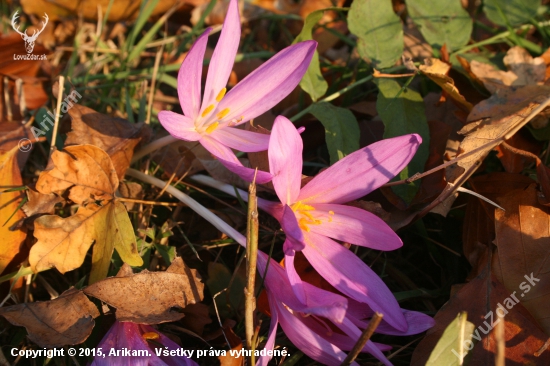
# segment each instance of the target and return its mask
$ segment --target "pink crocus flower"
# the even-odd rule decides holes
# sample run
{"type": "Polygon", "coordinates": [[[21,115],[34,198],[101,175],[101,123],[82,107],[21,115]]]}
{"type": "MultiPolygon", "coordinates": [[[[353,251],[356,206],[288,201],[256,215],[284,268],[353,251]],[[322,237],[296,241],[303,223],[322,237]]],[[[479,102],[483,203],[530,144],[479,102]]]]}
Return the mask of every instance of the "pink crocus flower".
{"type": "MultiPolygon", "coordinates": [[[[254,175],[254,170],[243,167],[231,149],[247,152],[267,151],[270,136],[243,130],[235,127],[260,115],[273,107],[285,97],[297,86],[308,67],[316,47],[316,41],[305,41],[285,48],[241,81],[226,94],[226,87],[237,52],[241,32],[237,0],[231,0],[218,42],[211,58],[201,103],[201,78],[203,61],[208,38],[210,27],[197,39],[184,60],[178,74],[178,93],[183,115],[168,111],[161,111],[158,116],[160,122],[169,133],[176,138],[188,141],[197,141],[221,161],[224,165],[244,179],[251,181],[254,175]]],[[[268,172],[259,172],[255,180],[259,183],[264,183],[272,179],[268,172]]]]}
{"type": "Polygon", "coordinates": [[[123,365],[134,366],[197,366],[199,365],[182,354],[181,347],[149,325],[116,321],[98,345],[96,350],[101,349],[103,354],[95,356],[92,366],[119,366],[123,365]],[[111,350],[143,351],[147,355],[127,357],[127,355],[113,356],[115,355],[108,356],[111,350]],[[179,352],[175,355],[164,355],[162,351],[174,351],[179,352]],[[160,352],[158,357],[156,352],[160,352]]]}
{"type": "Polygon", "coordinates": [[[401,240],[389,226],[376,216],[364,210],[342,204],[361,197],[376,189],[391,179],[408,164],[421,142],[420,136],[414,134],[383,140],[354,152],[320,173],[301,188],[302,154],[302,142],[299,134],[291,122],[280,115],[275,122],[268,151],[269,161],[275,191],[281,203],[258,200],[258,206],[277,218],[287,236],[284,246],[286,271],[294,292],[303,304],[308,300],[301,280],[294,267],[294,256],[296,251],[301,251],[319,274],[341,293],[358,302],[366,304],[373,310],[384,314],[384,320],[398,332],[407,332],[408,324],[394,296],[377,274],[351,251],[332,239],[380,250],[393,250],[402,246],[401,240]]]}
{"type": "MultiPolygon", "coordinates": [[[[368,324],[368,319],[375,313],[366,306],[341,295],[318,288],[306,282],[302,284],[304,291],[307,295],[305,304],[300,301],[292,291],[286,291],[291,285],[286,275],[285,270],[280,264],[271,259],[264,282],[270,308],[271,318],[271,324],[265,348],[273,350],[278,323],[282,327],[289,340],[299,349],[314,360],[326,365],[340,365],[347,355],[344,351],[351,350],[368,324]]],[[[433,319],[421,313],[400,309],[407,324],[407,331],[398,331],[383,320],[377,328],[378,333],[403,336],[421,333],[434,325],[433,319]]],[[[389,346],[373,342],[369,340],[361,351],[371,354],[386,365],[392,365],[382,352],[392,349],[389,346]]],[[[258,271],[263,276],[269,257],[264,253],[258,251],[258,271]]],[[[257,366],[266,366],[271,357],[264,356],[259,359],[257,366]]]]}

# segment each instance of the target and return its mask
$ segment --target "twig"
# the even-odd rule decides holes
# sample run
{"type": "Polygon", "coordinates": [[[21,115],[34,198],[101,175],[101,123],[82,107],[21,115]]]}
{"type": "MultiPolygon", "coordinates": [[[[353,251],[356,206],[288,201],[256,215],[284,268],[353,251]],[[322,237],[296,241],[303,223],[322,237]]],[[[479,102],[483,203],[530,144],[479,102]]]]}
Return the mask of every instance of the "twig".
{"type": "Polygon", "coordinates": [[[55,146],[57,135],[60,116],[60,111],[63,94],[64,88],[64,77],[65,76],[61,75],[59,77],[57,101],[55,117],[52,136],[50,151],[50,157],[53,152],[55,148],[55,146]]]}
{"type": "Polygon", "coordinates": [[[248,348],[251,352],[250,357],[250,365],[255,365],[255,357],[254,352],[255,348],[254,337],[254,313],[256,308],[255,289],[256,265],[257,259],[259,226],[256,193],[256,178],[257,168],[253,181],[249,186],[249,192],[247,224],[247,285],[244,290],[245,296],[245,323],[246,339],[248,348]]]}
{"type": "Polygon", "coordinates": [[[504,316],[496,324],[496,326],[494,330],[495,334],[496,345],[495,360],[495,366],[505,366],[505,347],[506,349],[505,342],[505,329],[504,316]]]}
{"type": "Polygon", "coordinates": [[[151,201],[143,200],[128,198],[121,197],[117,197],[117,200],[122,202],[126,202],[144,204],[150,205],[169,206],[184,206],[186,205],[182,203],[172,202],[163,202],[151,201]]]}
{"type": "Polygon", "coordinates": [[[356,358],[362,350],[367,342],[371,337],[383,318],[383,313],[375,312],[369,323],[367,328],[363,332],[356,343],[342,363],[341,366],[347,366],[351,364],[356,358]]]}

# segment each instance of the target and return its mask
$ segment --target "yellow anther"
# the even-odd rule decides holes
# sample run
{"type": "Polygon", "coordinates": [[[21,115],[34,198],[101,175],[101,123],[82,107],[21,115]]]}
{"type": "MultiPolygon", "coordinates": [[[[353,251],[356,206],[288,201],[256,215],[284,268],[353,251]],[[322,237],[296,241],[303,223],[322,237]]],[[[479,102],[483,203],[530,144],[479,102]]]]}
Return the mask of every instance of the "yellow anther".
{"type": "Polygon", "coordinates": [[[312,221],[314,221],[314,218],[311,213],[310,213],[306,211],[301,211],[301,213],[312,221]]]}
{"type": "Polygon", "coordinates": [[[210,105],[202,112],[201,116],[204,117],[210,113],[214,108],[214,105],[210,105]]]}
{"type": "Polygon", "coordinates": [[[335,214],[334,211],[330,210],[329,213],[330,215],[334,215],[335,214]]]}
{"type": "Polygon", "coordinates": [[[299,227],[303,230],[307,232],[310,232],[310,230],[308,226],[307,225],[308,221],[302,218],[298,221],[299,227]]]}
{"type": "Polygon", "coordinates": [[[230,109],[229,108],[225,108],[225,109],[217,113],[216,117],[219,119],[221,119],[227,115],[230,111],[230,109]]]}
{"type": "Polygon", "coordinates": [[[210,134],[211,133],[215,130],[216,130],[219,125],[219,122],[217,121],[213,123],[206,128],[206,133],[210,134]]]}
{"type": "Polygon", "coordinates": [[[215,101],[220,102],[225,95],[227,90],[227,88],[223,88],[218,94],[215,101]]]}
{"type": "Polygon", "coordinates": [[[142,337],[145,340],[155,340],[159,338],[159,334],[155,332],[147,332],[143,334],[142,337]]]}
{"type": "Polygon", "coordinates": [[[291,206],[291,208],[294,212],[299,211],[310,211],[315,209],[314,207],[306,204],[304,204],[300,201],[295,203],[291,206]]]}
{"type": "Polygon", "coordinates": [[[332,222],[333,221],[332,217],[329,216],[328,221],[328,222],[332,222]]]}

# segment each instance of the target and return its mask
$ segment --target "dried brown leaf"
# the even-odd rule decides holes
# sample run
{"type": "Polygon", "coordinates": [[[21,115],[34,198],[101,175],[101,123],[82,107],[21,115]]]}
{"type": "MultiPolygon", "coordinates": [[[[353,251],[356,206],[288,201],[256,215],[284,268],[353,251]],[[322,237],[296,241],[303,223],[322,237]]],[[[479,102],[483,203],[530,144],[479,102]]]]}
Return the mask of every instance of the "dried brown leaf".
{"type": "Polygon", "coordinates": [[[19,326],[24,326],[27,330],[29,338],[40,346],[49,348],[79,344],[86,340],[91,333],[95,323],[93,319],[100,315],[96,307],[81,291],[70,289],[54,300],[26,303],[0,308],[0,315],[4,316],[10,323],[19,326]]]}
{"type": "Polygon", "coordinates": [[[93,145],[68,146],[64,151],[55,151],[52,155],[54,167],[50,170],[42,172],[36,185],[38,191],[44,194],[59,193],[70,188],[69,199],[81,205],[75,215],[67,218],[52,215],[42,216],[35,221],[34,235],[38,240],[31,249],[29,261],[34,272],[54,267],[63,273],[79,267],[83,263],[86,253],[91,245],[95,243],[92,256],[92,271],[90,275],[90,283],[98,281],[107,275],[113,251],[115,248],[123,261],[134,266],[140,266],[143,262],[137,250],[134,231],[124,205],[115,200],[114,193],[119,183],[114,167],[107,153],[93,145]]]}
{"type": "Polygon", "coordinates": [[[529,311],[539,323],[546,333],[550,335],[550,312],[547,305],[550,301],[550,253],[548,249],[550,245],[550,208],[540,205],[537,198],[538,194],[535,183],[525,189],[511,191],[496,201],[507,211],[495,210],[495,238],[494,242],[497,247],[497,254],[493,258],[493,270],[496,276],[509,291],[517,291],[520,284],[525,283],[529,286],[525,276],[533,276],[538,279],[533,286],[532,282],[529,290],[521,294],[521,302],[529,311]]]}
{"type": "Polygon", "coordinates": [[[113,117],[99,113],[87,107],[76,104],[68,112],[72,120],[71,125],[73,130],[68,133],[64,146],[90,144],[98,147],[105,151],[110,157],[117,173],[118,178],[122,179],[126,170],[129,166],[133,155],[134,149],[142,140],[145,141],[149,139],[150,129],[143,124],[133,124],[124,119],[113,117]]]}
{"type": "Polygon", "coordinates": [[[448,95],[467,111],[472,111],[473,105],[463,96],[455,85],[453,79],[447,75],[451,67],[450,65],[436,58],[429,58],[424,60],[424,65],[419,66],[420,71],[442,88],[444,92],[448,95]]]}
{"type": "Polygon", "coordinates": [[[43,194],[29,187],[27,191],[27,195],[28,201],[21,207],[27,217],[39,214],[53,214],[55,210],[55,206],[57,203],[64,202],[63,198],[57,195],[52,193],[48,194],[43,194]]]}
{"type": "Polygon", "coordinates": [[[203,298],[203,291],[204,287],[196,270],[189,269],[180,258],[176,258],[166,272],[150,272],[146,270],[136,274],[111,277],[98,282],[88,287],[84,291],[87,295],[95,297],[117,309],[116,316],[119,321],[128,321],[145,324],[155,324],[180,320],[184,315],[182,311],[188,304],[194,304],[200,302],[203,298]]]}
{"type": "Polygon", "coordinates": [[[53,151],[52,158],[55,168],[41,173],[36,185],[37,190],[41,193],[46,194],[54,193],[61,194],[66,190],[71,188],[69,197],[74,203],[81,204],[96,201],[100,201],[112,199],[115,191],[118,187],[119,181],[112,162],[107,153],[99,148],[92,145],[82,145],[78,146],[68,146],[62,151],[53,151]]]}
{"type": "Polygon", "coordinates": [[[456,176],[449,179],[454,182],[459,178],[463,180],[472,174],[488,153],[506,137],[524,123],[526,117],[550,96],[550,87],[533,85],[515,88],[501,89],[488,99],[476,105],[468,117],[469,123],[459,133],[466,135],[460,146],[461,154],[469,153],[477,149],[477,151],[463,158],[458,162],[458,166],[464,169],[463,173],[458,171],[456,176]]]}
{"type": "MultiPolygon", "coordinates": [[[[455,319],[458,313],[466,310],[469,321],[475,324],[474,339],[478,339],[470,353],[468,361],[470,365],[490,365],[494,364],[496,348],[495,333],[492,329],[497,319],[497,310],[500,304],[507,312],[504,319],[505,323],[506,365],[543,365],[550,364],[550,352],[545,352],[539,358],[533,355],[545,342],[547,337],[521,303],[516,303],[502,284],[493,276],[489,275],[490,271],[487,267],[479,276],[460,288],[439,311],[434,318],[436,325],[428,331],[426,335],[416,348],[412,357],[411,365],[425,365],[427,360],[446,327],[455,319]]],[[[503,313],[503,309],[498,312],[503,313]]]]}
{"type": "Polygon", "coordinates": [[[498,89],[509,86],[520,86],[541,84],[545,78],[546,66],[543,59],[539,57],[533,59],[526,50],[518,46],[509,49],[503,60],[509,71],[498,70],[494,66],[474,60],[470,64],[470,70],[483,84],[491,93],[495,93],[498,89]]]}

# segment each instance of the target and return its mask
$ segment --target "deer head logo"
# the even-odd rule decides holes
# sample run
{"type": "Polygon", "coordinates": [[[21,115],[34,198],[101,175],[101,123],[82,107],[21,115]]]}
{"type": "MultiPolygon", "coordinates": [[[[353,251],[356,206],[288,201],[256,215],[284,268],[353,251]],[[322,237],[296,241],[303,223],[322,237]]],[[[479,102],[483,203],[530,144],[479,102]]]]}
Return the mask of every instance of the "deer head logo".
{"type": "Polygon", "coordinates": [[[25,43],[25,46],[27,53],[32,53],[36,40],[39,34],[43,31],[47,24],[49,19],[47,14],[45,12],[45,21],[42,22],[43,26],[41,30],[37,31],[35,30],[32,36],[28,35],[26,30],[23,32],[19,31],[19,26],[17,26],[16,21],[18,16],[18,12],[16,11],[12,18],[11,23],[12,26],[15,31],[20,34],[25,43]]]}

